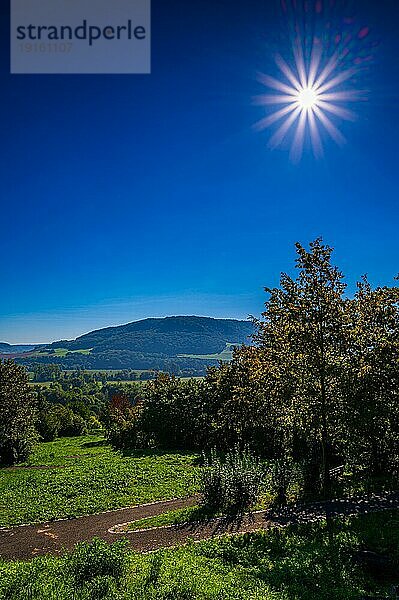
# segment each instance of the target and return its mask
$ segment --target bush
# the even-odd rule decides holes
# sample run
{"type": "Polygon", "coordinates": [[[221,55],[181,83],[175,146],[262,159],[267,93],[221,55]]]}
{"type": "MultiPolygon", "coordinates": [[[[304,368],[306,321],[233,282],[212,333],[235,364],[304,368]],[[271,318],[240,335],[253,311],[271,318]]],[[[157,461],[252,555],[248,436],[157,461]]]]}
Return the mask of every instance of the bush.
{"type": "Polygon", "coordinates": [[[111,545],[100,539],[96,538],[88,543],[84,542],[77,545],[75,549],[68,559],[68,570],[77,586],[81,586],[87,583],[96,581],[96,587],[100,580],[104,583],[104,578],[112,577],[116,583],[120,583],[127,573],[127,556],[126,551],[127,541],[116,542],[111,545]]]}
{"type": "Polygon", "coordinates": [[[304,486],[307,473],[309,469],[307,462],[297,463],[288,458],[273,461],[270,465],[269,471],[271,491],[275,499],[274,503],[278,506],[284,506],[293,501],[298,501],[304,495],[304,486]]]}
{"type": "Polygon", "coordinates": [[[224,459],[220,458],[215,451],[211,452],[210,458],[205,458],[205,467],[201,476],[201,489],[205,506],[214,511],[220,510],[230,513],[239,514],[252,507],[257,501],[264,478],[264,469],[259,460],[247,450],[241,451],[237,448],[227,454],[224,459]]]}
{"type": "Polygon", "coordinates": [[[65,407],[59,404],[53,405],[48,404],[40,411],[39,418],[37,425],[37,430],[44,441],[52,441],[57,437],[67,437],[80,436],[86,434],[88,429],[87,424],[84,418],[78,414],[74,413],[69,407],[65,407]]]}

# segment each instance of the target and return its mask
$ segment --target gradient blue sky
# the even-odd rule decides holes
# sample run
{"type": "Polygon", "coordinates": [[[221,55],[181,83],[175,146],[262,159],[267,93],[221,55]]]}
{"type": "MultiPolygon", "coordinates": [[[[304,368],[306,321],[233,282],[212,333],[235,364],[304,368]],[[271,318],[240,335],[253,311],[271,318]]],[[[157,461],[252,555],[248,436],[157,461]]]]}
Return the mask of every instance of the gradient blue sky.
{"type": "Polygon", "coordinates": [[[358,1],[358,16],[381,41],[369,83],[369,100],[359,111],[359,120],[342,128],[348,142],[342,149],[328,142],[324,159],[317,161],[309,154],[298,164],[291,163],[285,150],[270,151],[267,147],[268,133],[258,134],[251,127],[262,115],[251,98],[262,91],[256,80],[256,72],[268,70],[275,35],[278,3],[271,0],[191,0],[153,0],[153,64],[150,76],[26,76],[9,74],[8,9],[1,7],[1,186],[0,341],[40,342],[73,337],[92,329],[152,316],[188,314],[243,318],[261,311],[264,298],[263,287],[277,284],[280,271],[292,271],[295,241],[307,242],[319,235],[336,248],[335,259],[346,274],[351,291],[357,278],[367,271],[373,284],[390,284],[399,270],[398,231],[399,49],[397,0],[358,1]]]}

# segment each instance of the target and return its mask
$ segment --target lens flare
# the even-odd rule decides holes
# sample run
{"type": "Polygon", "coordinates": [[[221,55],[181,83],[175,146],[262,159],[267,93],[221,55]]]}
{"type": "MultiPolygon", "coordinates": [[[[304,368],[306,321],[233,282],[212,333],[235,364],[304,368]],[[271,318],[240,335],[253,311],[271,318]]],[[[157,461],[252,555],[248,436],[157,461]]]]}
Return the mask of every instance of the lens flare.
{"type": "MultiPolygon", "coordinates": [[[[365,27],[359,29],[354,18],[341,18],[339,26],[334,25],[325,4],[320,0],[315,3],[311,12],[309,8],[311,2],[300,3],[299,0],[293,0],[290,6],[285,0],[282,5],[284,14],[289,31],[288,37],[290,52],[286,59],[279,54],[275,55],[275,70],[278,76],[260,74],[258,78],[261,84],[267,88],[267,93],[255,97],[255,103],[265,108],[266,114],[255,126],[259,131],[273,126],[275,130],[271,136],[269,146],[274,149],[288,139],[290,143],[290,157],[295,162],[301,159],[306,143],[311,147],[315,156],[320,157],[323,153],[322,139],[327,136],[332,138],[337,144],[343,144],[346,140],[335,122],[342,120],[351,121],[356,120],[356,115],[347,105],[366,99],[365,91],[361,87],[361,75],[369,66],[373,58],[371,52],[374,45],[367,40],[369,29],[365,27]],[[312,27],[307,26],[310,18],[312,22],[312,27]],[[275,111],[270,110],[275,105],[275,111]]],[[[337,7],[329,2],[328,7],[332,6],[337,14],[337,7]]]]}

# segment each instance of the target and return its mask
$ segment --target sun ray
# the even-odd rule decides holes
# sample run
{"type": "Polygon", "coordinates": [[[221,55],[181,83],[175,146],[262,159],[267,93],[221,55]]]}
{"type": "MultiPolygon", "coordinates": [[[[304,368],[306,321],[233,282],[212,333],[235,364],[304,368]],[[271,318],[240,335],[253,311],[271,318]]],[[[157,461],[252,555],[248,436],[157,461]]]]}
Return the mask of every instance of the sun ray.
{"type": "Polygon", "coordinates": [[[291,83],[294,89],[298,91],[301,89],[301,85],[299,81],[287,64],[281,56],[277,55],[275,60],[277,65],[280,69],[280,70],[286,77],[291,83]]]}
{"type": "Polygon", "coordinates": [[[320,99],[324,101],[331,101],[335,102],[346,101],[346,102],[351,101],[357,101],[361,100],[360,91],[350,90],[348,91],[337,92],[325,93],[320,95],[320,99]]]}
{"type": "Polygon", "coordinates": [[[298,118],[301,112],[301,110],[298,106],[291,115],[287,119],[279,128],[275,133],[270,140],[269,144],[271,148],[275,148],[279,146],[284,139],[287,134],[289,130],[298,118]]]}
{"type": "Polygon", "coordinates": [[[316,105],[321,109],[331,113],[345,120],[352,121],[356,120],[356,115],[354,112],[335,105],[332,103],[319,99],[316,105]]]}
{"type": "Polygon", "coordinates": [[[319,43],[314,43],[313,45],[311,58],[310,63],[309,74],[307,83],[308,87],[313,88],[314,86],[322,55],[322,51],[319,43]]]}
{"type": "Polygon", "coordinates": [[[315,87],[320,87],[327,79],[332,72],[333,72],[337,65],[338,61],[338,54],[336,53],[330,58],[328,62],[324,68],[321,72],[315,83],[315,87]]]}
{"type": "Polygon", "coordinates": [[[321,139],[318,127],[316,121],[315,116],[313,111],[309,111],[308,115],[308,119],[310,135],[313,151],[316,158],[320,158],[323,154],[323,148],[321,139]]]}
{"type": "Polygon", "coordinates": [[[291,158],[294,162],[298,162],[301,159],[303,151],[305,137],[307,116],[307,111],[302,110],[299,118],[293,142],[291,147],[290,154],[291,158]]]}
{"type": "Polygon", "coordinates": [[[264,129],[268,127],[293,111],[297,108],[297,104],[291,104],[283,108],[262,119],[255,124],[254,128],[259,131],[264,129]]]}
{"type": "Polygon", "coordinates": [[[338,75],[324,84],[320,87],[317,85],[314,86],[315,90],[320,94],[330,90],[330,89],[335,87],[354,76],[355,70],[353,69],[348,69],[348,70],[338,75]]]}
{"type": "Polygon", "coordinates": [[[259,81],[269,88],[274,89],[278,91],[283,92],[288,95],[295,95],[295,89],[284,83],[272,77],[263,74],[259,74],[259,81]]]}
{"type": "Polygon", "coordinates": [[[263,95],[259,95],[252,100],[255,105],[282,104],[293,103],[297,102],[297,95],[270,95],[267,94],[263,95]]]}
{"type": "Polygon", "coordinates": [[[300,84],[302,88],[306,87],[307,83],[307,79],[305,63],[303,53],[302,45],[299,40],[294,46],[294,56],[297,69],[299,77],[300,84]]]}
{"type": "Polygon", "coordinates": [[[346,141],[343,135],[325,114],[319,108],[315,106],[314,109],[315,114],[319,120],[323,125],[333,140],[339,145],[343,145],[346,141]]]}

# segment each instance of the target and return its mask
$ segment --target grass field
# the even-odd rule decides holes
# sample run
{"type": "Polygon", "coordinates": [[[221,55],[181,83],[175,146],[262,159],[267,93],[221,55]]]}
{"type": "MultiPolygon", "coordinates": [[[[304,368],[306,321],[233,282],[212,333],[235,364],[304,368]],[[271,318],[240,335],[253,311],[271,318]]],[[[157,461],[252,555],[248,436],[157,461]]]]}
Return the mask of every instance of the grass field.
{"type": "MultiPolygon", "coordinates": [[[[107,379],[106,380],[107,383],[123,384],[127,385],[140,384],[144,384],[150,380],[145,379],[129,380],[107,379]]],[[[30,384],[33,386],[43,386],[48,387],[55,382],[49,381],[43,382],[39,382],[31,381],[34,375],[31,371],[29,374],[30,380],[30,384]]],[[[110,374],[119,373],[121,370],[105,370],[101,371],[95,370],[86,370],[85,373],[99,373],[110,374]]],[[[177,377],[183,381],[187,381],[192,379],[197,380],[203,380],[205,376],[193,376],[189,377],[177,377]]],[[[135,371],[139,377],[143,373],[153,373],[153,371],[135,371]]],[[[63,371],[69,373],[73,373],[76,371],[63,371]]]]}
{"type": "Polygon", "coordinates": [[[41,352],[37,351],[29,353],[28,357],[31,358],[46,357],[50,356],[59,357],[65,357],[68,353],[75,354],[90,355],[92,348],[88,349],[70,350],[63,348],[57,348],[52,352],[41,352]]]}
{"type": "Polygon", "coordinates": [[[101,542],[96,542],[96,553],[88,546],[81,547],[70,556],[37,558],[29,563],[0,563],[0,600],[177,600],[357,600],[361,597],[390,598],[395,578],[388,574],[378,581],[354,559],[358,550],[365,549],[383,554],[392,561],[393,571],[397,568],[399,557],[399,512],[391,512],[334,521],[329,528],[323,523],[302,525],[187,545],[181,548],[141,555],[124,550],[123,542],[110,548],[101,542]]]}
{"type": "Polygon", "coordinates": [[[226,348],[222,352],[214,354],[201,355],[189,354],[182,354],[176,355],[180,358],[187,358],[203,360],[212,360],[231,361],[233,357],[233,347],[238,344],[226,343],[226,348]]]}
{"type": "Polygon", "coordinates": [[[63,468],[45,469],[0,469],[0,526],[4,526],[43,521],[59,518],[89,514],[155,500],[187,496],[196,490],[195,482],[198,471],[196,464],[197,456],[192,454],[143,451],[134,452],[130,457],[115,451],[99,436],[86,436],[77,438],[63,438],[53,442],[41,443],[25,466],[55,466],[63,468]]]}

